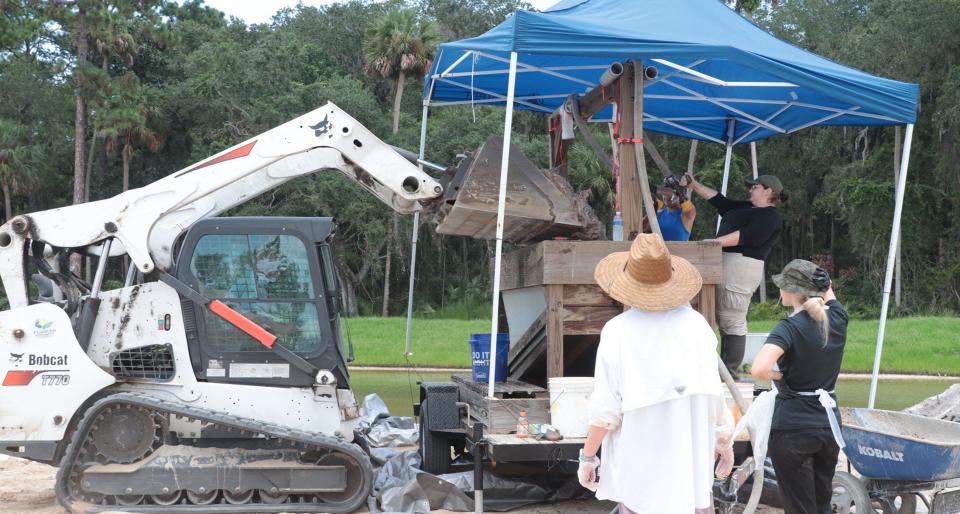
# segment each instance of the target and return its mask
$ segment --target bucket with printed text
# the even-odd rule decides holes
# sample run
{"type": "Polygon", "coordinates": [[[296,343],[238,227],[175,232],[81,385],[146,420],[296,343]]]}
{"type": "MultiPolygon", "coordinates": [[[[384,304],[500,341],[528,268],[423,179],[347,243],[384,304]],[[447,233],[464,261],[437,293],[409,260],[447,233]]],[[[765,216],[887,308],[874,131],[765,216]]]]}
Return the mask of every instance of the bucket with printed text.
{"type": "MultiPolygon", "coordinates": [[[[489,333],[470,334],[470,343],[472,355],[472,377],[474,382],[488,382],[489,376],[491,346],[489,333]]],[[[507,378],[508,354],[509,350],[509,333],[499,333],[497,339],[495,381],[503,383],[507,378]]]]}

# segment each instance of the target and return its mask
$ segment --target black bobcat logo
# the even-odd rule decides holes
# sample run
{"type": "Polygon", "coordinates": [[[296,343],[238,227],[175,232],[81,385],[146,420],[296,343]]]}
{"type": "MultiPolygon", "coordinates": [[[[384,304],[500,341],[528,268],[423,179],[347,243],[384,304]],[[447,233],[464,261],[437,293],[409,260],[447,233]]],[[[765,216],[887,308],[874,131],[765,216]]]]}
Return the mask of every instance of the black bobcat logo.
{"type": "Polygon", "coordinates": [[[319,137],[326,134],[330,131],[332,127],[332,123],[329,122],[329,115],[325,115],[324,119],[317,124],[309,127],[315,131],[315,137],[319,137]]]}
{"type": "Polygon", "coordinates": [[[18,354],[10,353],[10,362],[15,365],[19,365],[22,361],[24,353],[18,354]]]}

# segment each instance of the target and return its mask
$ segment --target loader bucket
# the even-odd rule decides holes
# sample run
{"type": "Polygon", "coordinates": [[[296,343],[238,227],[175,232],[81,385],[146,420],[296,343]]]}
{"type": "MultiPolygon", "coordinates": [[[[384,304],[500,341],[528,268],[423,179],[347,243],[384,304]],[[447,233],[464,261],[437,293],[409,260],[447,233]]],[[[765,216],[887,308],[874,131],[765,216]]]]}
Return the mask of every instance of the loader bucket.
{"type": "MultiPolygon", "coordinates": [[[[585,200],[578,195],[564,178],[550,171],[542,171],[516,148],[511,145],[505,211],[504,240],[513,243],[535,242],[560,236],[575,239],[593,240],[603,237],[604,227],[585,200]]],[[[475,153],[469,154],[444,186],[445,194],[433,213],[438,233],[465,236],[487,240],[496,238],[497,205],[503,141],[500,136],[491,136],[475,153]]]]}

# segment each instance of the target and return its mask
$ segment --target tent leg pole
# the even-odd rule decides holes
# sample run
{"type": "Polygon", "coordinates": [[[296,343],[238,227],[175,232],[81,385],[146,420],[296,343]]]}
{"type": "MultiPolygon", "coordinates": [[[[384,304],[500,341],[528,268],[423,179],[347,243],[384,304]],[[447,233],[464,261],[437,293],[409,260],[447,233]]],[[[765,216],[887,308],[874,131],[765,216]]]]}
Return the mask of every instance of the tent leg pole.
{"type": "MultiPolygon", "coordinates": [[[[720,194],[726,196],[728,188],[729,179],[729,175],[732,157],[733,144],[735,132],[735,120],[729,118],[727,128],[727,138],[726,149],[723,168],[723,175],[720,194]]],[[[718,213],[717,224],[717,233],[719,230],[721,221],[721,217],[718,213]]]]}
{"type": "MultiPolygon", "coordinates": [[[[405,333],[405,350],[404,354],[407,358],[412,355],[411,340],[412,315],[416,265],[416,260],[419,228],[420,222],[419,218],[420,214],[419,210],[414,213],[412,232],[410,273],[408,289],[408,298],[407,313],[405,333]]],[[[422,116],[419,149],[418,159],[422,161],[425,157],[426,132],[429,107],[425,101],[422,111],[422,116]]],[[[418,167],[423,171],[423,165],[418,163],[418,167]]]]}
{"type": "Polygon", "coordinates": [[[516,52],[511,52],[509,69],[508,88],[503,139],[504,137],[502,156],[499,188],[496,233],[496,244],[494,264],[490,341],[490,349],[488,381],[488,397],[493,398],[495,382],[499,309],[500,279],[501,272],[502,242],[504,229],[505,207],[505,202],[509,165],[509,155],[511,140],[514,97],[518,56],[516,52]]]}
{"type": "MultiPolygon", "coordinates": [[[[897,247],[894,282],[894,295],[895,305],[898,309],[901,305],[901,292],[902,288],[901,267],[901,254],[902,240],[898,240],[897,247]]],[[[901,126],[895,126],[895,133],[894,160],[894,179],[898,182],[900,170],[900,160],[902,156],[901,147],[901,137],[900,139],[901,130],[901,126]]]]}
{"type": "Polygon", "coordinates": [[[888,252],[882,297],[880,320],[868,399],[868,408],[873,409],[875,404],[877,385],[885,331],[897,247],[901,232],[901,224],[902,210],[905,193],[905,188],[914,124],[907,124],[905,134],[899,176],[896,184],[895,207],[888,252]]]}
{"type": "Polygon", "coordinates": [[[695,172],[693,170],[697,153],[698,141],[697,139],[692,139],[690,149],[688,155],[688,162],[687,169],[686,173],[691,175],[695,172]]]}
{"type": "MultiPolygon", "coordinates": [[[[721,194],[726,195],[728,187],[730,167],[732,158],[732,151],[733,147],[729,142],[726,146],[726,151],[724,159],[722,184],[721,187],[721,194]]],[[[718,213],[717,224],[717,231],[719,231],[721,220],[720,216],[718,213]]]]}
{"type": "MultiPolygon", "coordinates": [[[[754,180],[758,177],[758,165],[756,143],[755,141],[750,143],[749,147],[750,147],[752,170],[752,176],[754,180]]],[[[766,279],[765,270],[762,270],[762,278],[759,290],[759,296],[760,302],[766,302],[766,279]]]]}

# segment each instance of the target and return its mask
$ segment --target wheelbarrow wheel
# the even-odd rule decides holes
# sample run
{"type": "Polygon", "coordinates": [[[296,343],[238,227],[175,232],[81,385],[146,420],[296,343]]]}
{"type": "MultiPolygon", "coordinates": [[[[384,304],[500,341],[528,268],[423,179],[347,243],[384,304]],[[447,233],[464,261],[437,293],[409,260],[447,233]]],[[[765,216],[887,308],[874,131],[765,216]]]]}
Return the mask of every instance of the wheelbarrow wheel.
{"type": "Polygon", "coordinates": [[[917,497],[913,494],[905,494],[891,497],[886,497],[882,509],[883,514],[915,514],[917,507],[917,497]]]}
{"type": "Polygon", "coordinates": [[[833,480],[833,493],[831,502],[833,507],[833,512],[839,514],[875,514],[871,499],[863,483],[857,478],[847,472],[841,471],[836,471],[833,480]]]}

